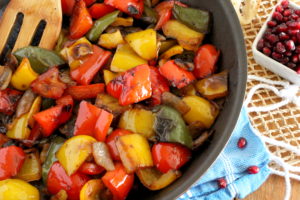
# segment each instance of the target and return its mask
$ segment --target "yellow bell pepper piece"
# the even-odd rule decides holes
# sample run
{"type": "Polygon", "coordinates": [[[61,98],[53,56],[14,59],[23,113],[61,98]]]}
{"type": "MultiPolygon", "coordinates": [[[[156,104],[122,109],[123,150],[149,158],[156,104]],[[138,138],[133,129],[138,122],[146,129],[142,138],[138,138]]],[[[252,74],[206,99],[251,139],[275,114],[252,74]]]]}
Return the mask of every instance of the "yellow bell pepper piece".
{"type": "Polygon", "coordinates": [[[134,21],[132,17],[125,18],[117,17],[117,19],[110,25],[113,26],[121,26],[128,27],[133,26],[133,23],[134,21]]]}
{"type": "Polygon", "coordinates": [[[122,45],[118,45],[116,52],[114,55],[112,62],[110,67],[111,71],[116,72],[124,72],[130,69],[139,65],[146,64],[147,62],[147,60],[145,60],[138,56],[128,44],[120,44],[122,45]]]}
{"type": "Polygon", "coordinates": [[[31,83],[36,79],[37,79],[39,75],[32,69],[29,61],[28,58],[23,58],[23,59],[20,65],[14,73],[11,80],[11,83],[13,87],[19,90],[25,90],[29,88],[31,83]]]}
{"type": "Polygon", "coordinates": [[[116,143],[117,148],[120,154],[120,157],[123,164],[127,172],[130,173],[134,172],[138,169],[140,168],[151,167],[153,166],[153,162],[149,143],[146,138],[139,134],[133,133],[135,134],[124,135],[117,138],[116,143]]]}
{"type": "Polygon", "coordinates": [[[142,135],[148,139],[154,138],[155,134],[153,128],[155,119],[154,114],[150,111],[143,109],[131,109],[126,111],[122,114],[122,115],[119,122],[119,128],[123,128],[142,135]]]}
{"type": "Polygon", "coordinates": [[[124,44],[125,42],[121,33],[120,30],[115,31],[117,32],[111,33],[106,33],[101,35],[99,39],[98,44],[103,47],[108,49],[112,49],[117,48],[118,45],[120,44],[124,44]]]}
{"type": "Polygon", "coordinates": [[[166,41],[161,41],[160,44],[159,54],[161,54],[165,52],[169,49],[177,44],[177,41],[175,40],[164,40],[166,41]]]}
{"type": "Polygon", "coordinates": [[[39,180],[41,177],[42,167],[41,169],[41,164],[38,153],[36,152],[37,153],[33,153],[27,154],[24,162],[21,169],[18,173],[16,177],[17,178],[21,179],[28,182],[33,181],[39,180]]]}
{"type": "Polygon", "coordinates": [[[33,120],[33,115],[37,113],[40,109],[42,99],[39,95],[34,101],[28,113],[27,113],[23,115],[19,118],[17,118],[13,121],[12,126],[6,133],[7,137],[14,139],[18,139],[22,140],[27,139],[30,135],[30,131],[31,131],[29,127],[33,127],[34,119],[33,120]]]}
{"type": "Polygon", "coordinates": [[[168,59],[175,55],[182,54],[184,50],[180,45],[177,45],[170,48],[170,49],[163,53],[160,57],[160,59],[168,59]]]}
{"type": "Polygon", "coordinates": [[[26,182],[22,180],[14,179],[5,179],[7,180],[0,181],[0,199],[3,200],[39,200],[40,198],[39,192],[38,189],[26,182]]]}
{"type": "Polygon", "coordinates": [[[56,156],[60,163],[66,171],[69,176],[70,176],[77,171],[77,170],[87,158],[91,155],[92,155],[92,144],[97,141],[92,137],[87,135],[78,135],[80,136],[75,136],[67,140],[61,147],[56,154],[56,156]]]}
{"type": "Polygon", "coordinates": [[[85,184],[82,188],[80,192],[80,200],[100,200],[99,195],[101,192],[101,191],[105,189],[104,185],[101,180],[102,179],[92,179],[85,183],[85,184]]]}
{"type": "Polygon", "coordinates": [[[187,96],[182,99],[191,109],[190,110],[190,111],[183,116],[185,121],[189,124],[194,124],[198,122],[199,122],[205,126],[205,128],[210,128],[212,124],[213,124],[219,112],[219,109],[204,98],[197,96],[187,96]]]}
{"type": "Polygon", "coordinates": [[[158,53],[157,36],[156,31],[152,29],[145,29],[147,30],[132,33],[127,35],[125,38],[125,39],[136,53],[144,59],[149,60],[155,59],[156,58],[158,53]]]}
{"type": "Polygon", "coordinates": [[[118,76],[118,74],[116,73],[114,73],[108,70],[103,70],[104,76],[104,80],[106,85],[112,80],[118,76]]]}

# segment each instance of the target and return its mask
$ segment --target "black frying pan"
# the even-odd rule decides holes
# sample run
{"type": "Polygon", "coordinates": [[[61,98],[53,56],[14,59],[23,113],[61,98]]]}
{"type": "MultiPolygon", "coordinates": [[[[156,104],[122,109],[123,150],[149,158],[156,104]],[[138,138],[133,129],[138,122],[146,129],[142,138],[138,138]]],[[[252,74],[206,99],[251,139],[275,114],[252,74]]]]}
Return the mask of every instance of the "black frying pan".
{"type": "MultiPolygon", "coordinates": [[[[244,42],[240,24],[233,8],[229,0],[182,0],[182,2],[192,7],[204,9],[211,11],[213,16],[213,22],[212,33],[207,38],[222,51],[222,55],[219,64],[220,70],[224,69],[228,69],[230,73],[229,78],[229,84],[230,92],[225,101],[224,107],[219,116],[216,122],[212,128],[215,132],[209,143],[204,147],[195,152],[194,153],[193,158],[183,170],[183,174],[181,178],[168,187],[160,191],[152,192],[140,188],[132,191],[128,199],[140,200],[142,199],[169,200],[174,199],[182,194],[206,172],[216,159],[227,143],[231,135],[237,121],[242,105],[244,97],[247,77],[247,62],[244,42]]],[[[0,0],[0,15],[4,8],[9,0],[0,0]]]]}

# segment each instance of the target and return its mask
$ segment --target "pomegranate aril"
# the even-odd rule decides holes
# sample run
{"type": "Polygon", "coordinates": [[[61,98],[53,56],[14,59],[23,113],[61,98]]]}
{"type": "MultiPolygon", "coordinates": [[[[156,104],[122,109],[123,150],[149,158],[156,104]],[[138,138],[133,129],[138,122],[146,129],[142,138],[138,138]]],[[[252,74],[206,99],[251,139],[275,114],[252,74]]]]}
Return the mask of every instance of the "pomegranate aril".
{"type": "Polygon", "coordinates": [[[279,37],[278,36],[274,34],[269,34],[271,35],[266,35],[265,38],[266,39],[272,44],[274,44],[279,41],[279,37]]]}
{"type": "Polygon", "coordinates": [[[272,28],[276,26],[277,24],[277,22],[275,21],[268,21],[267,23],[268,27],[272,28]]]}
{"type": "Polygon", "coordinates": [[[296,71],[298,75],[299,73],[300,75],[300,67],[298,67],[296,71]]]}
{"type": "Polygon", "coordinates": [[[257,47],[258,50],[262,50],[264,47],[264,39],[260,39],[258,42],[257,47]]]}
{"type": "Polygon", "coordinates": [[[276,21],[280,21],[279,22],[283,20],[283,16],[279,11],[278,13],[277,11],[273,13],[272,18],[276,20],[276,21]]]}
{"type": "Polygon", "coordinates": [[[294,51],[295,49],[295,44],[293,40],[289,40],[285,42],[285,46],[288,51],[294,51]]]}
{"type": "Polygon", "coordinates": [[[286,24],[283,23],[277,26],[277,31],[278,33],[283,32],[287,32],[288,30],[288,28],[286,24]]]}
{"type": "Polygon", "coordinates": [[[291,36],[293,36],[297,35],[298,32],[299,34],[299,30],[297,29],[289,29],[287,33],[291,36]]]}
{"type": "Polygon", "coordinates": [[[295,44],[297,41],[297,37],[296,36],[292,36],[291,39],[295,44]]]}
{"type": "Polygon", "coordinates": [[[284,8],[288,8],[289,6],[289,1],[287,0],[283,0],[281,3],[282,7],[284,8]]]}
{"type": "Polygon", "coordinates": [[[265,47],[272,48],[272,46],[270,42],[265,41],[264,44],[265,47]]]}
{"type": "Polygon", "coordinates": [[[278,61],[279,60],[283,58],[283,55],[279,53],[275,52],[272,52],[272,58],[278,61]]]}
{"type": "Polygon", "coordinates": [[[290,21],[285,24],[287,24],[289,28],[294,29],[300,29],[300,22],[296,21],[290,21]]]}
{"type": "Polygon", "coordinates": [[[296,42],[300,43],[300,32],[296,34],[296,37],[297,41],[296,42]]]}
{"type": "Polygon", "coordinates": [[[292,14],[292,10],[291,9],[287,9],[283,11],[283,16],[287,17],[291,15],[292,14]]]}
{"type": "Polygon", "coordinates": [[[285,51],[286,53],[286,50],[285,45],[281,42],[277,42],[276,47],[275,45],[275,50],[277,53],[281,53],[282,55],[285,51]]]}
{"type": "Polygon", "coordinates": [[[284,32],[280,32],[282,33],[279,33],[279,39],[282,41],[289,39],[289,35],[284,32]]]}
{"type": "Polygon", "coordinates": [[[283,22],[288,22],[290,20],[289,17],[283,17],[283,21],[282,19],[283,22]]]}
{"type": "Polygon", "coordinates": [[[288,57],[292,56],[292,52],[291,51],[287,51],[283,54],[288,57]]]}
{"type": "Polygon", "coordinates": [[[295,48],[295,52],[299,54],[300,52],[300,46],[298,46],[295,48]]]}
{"type": "Polygon", "coordinates": [[[283,64],[284,65],[288,63],[290,59],[288,57],[284,57],[278,60],[281,64],[283,64]]]}
{"type": "Polygon", "coordinates": [[[239,138],[239,139],[237,144],[238,148],[242,149],[246,147],[247,143],[247,140],[243,137],[239,138]]]}
{"type": "Polygon", "coordinates": [[[289,62],[288,64],[287,62],[287,67],[292,68],[290,69],[294,69],[297,65],[295,63],[289,62]]]}
{"type": "Polygon", "coordinates": [[[280,5],[278,5],[275,10],[278,12],[280,12],[280,13],[284,11],[284,8],[280,5]]]}
{"type": "Polygon", "coordinates": [[[296,64],[299,62],[299,56],[297,55],[293,55],[291,61],[296,64]]]}
{"type": "Polygon", "coordinates": [[[294,10],[294,13],[298,15],[299,17],[300,15],[300,10],[294,10]]]}
{"type": "Polygon", "coordinates": [[[259,167],[255,166],[250,166],[247,170],[249,174],[256,174],[260,171],[259,167]]]}
{"type": "Polygon", "coordinates": [[[270,48],[266,47],[264,47],[262,51],[265,55],[270,56],[271,55],[271,51],[270,48]]]}
{"type": "Polygon", "coordinates": [[[226,188],[227,187],[227,183],[225,179],[224,178],[220,178],[219,180],[218,178],[218,184],[219,188],[226,188]]]}
{"type": "Polygon", "coordinates": [[[294,20],[298,20],[299,18],[300,17],[296,14],[293,14],[289,17],[294,20]]]}

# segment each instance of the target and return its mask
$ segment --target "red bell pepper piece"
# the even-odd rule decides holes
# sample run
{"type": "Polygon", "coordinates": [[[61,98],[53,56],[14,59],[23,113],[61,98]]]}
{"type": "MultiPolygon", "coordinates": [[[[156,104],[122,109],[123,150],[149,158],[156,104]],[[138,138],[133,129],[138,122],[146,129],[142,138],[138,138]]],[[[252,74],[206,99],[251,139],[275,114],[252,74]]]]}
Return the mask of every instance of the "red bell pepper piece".
{"type": "Polygon", "coordinates": [[[25,146],[29,147],[31,147],[35,144],[34,143],[42,134],[41,128],[39,124],[37,123],[35,123],[31,131],[28,139],[24,140],[22,140],[22,142],[25,146]]]}
{"type": "Polygon", "coordinates": [[[88,7],[97,1],[95,0],[84,0],[86,4],[87,8],[88,7]]]}
{"type": "Polygon", "coordinates": [[[85,3],[83,0],[79,0],[77,1],[76,2],[73,11],[70,24],[70,39],[78,39],[82,37],[91,29],[93,25],[93,21],[91,16],[90,13],[89,13],[85,3]]]}
{"type": "Polygon", "coordinates": [[[158,170],[162,172],[162,173],[166,173],[170,170],[177,170],[181,167],[187,162],[188,162],[191,157],[191,151],[187,148],[179,144],[173,143],[158,143],[153,145],[152,150],[152,155],[154,163],[158,170]]]}
{"type": "Polygon", "coordinates": [[[110,113],[102,109],[101,110],[101,111],[96,122],[95,127],[95,138],[99,141],[104,142],[106,138],[107,134],[108,131],[113,120],[113,114],[110,113]]]}
{"type": "Polygon", "coordinates": [[[133,133],[129,131],[124,129],[116,129],[108,136],[105,143],[107,144],[110,154],[113,160],[117,161],[121,161],[119,152],[116,146],[116,141],[117,137],[125,135],[131,134],[133,133]]]}
{"type": "Polygon", "coordinates": [[[152,106],[161,104],[161,97],[164,92],[169,92],[169,86],[167,81],[159,72],[158,68],[150,66],[150,76],[152,91],[152,95],[151,102],[152,106]]]}
{"type": "Polygon", "coordinates": [[[70,118],[72,114],[73,104],[73,100],[71,96],[65,96],[58,100],[57,101],[57,105],[41,112],[35,114],[33,117],[37,123],[38,123],[41,128],[43,136],[46,137],[50,136],[59,126],[60,125],[66,123],[70,118]]]}
{"type": "Polygon", "coordinates": [[[98,19],[116,10],[115,9],[115,8],[111,6],[107,5],[103,3],[96,3],[92,5],[89,9],[89,13],[91,14],[92,18],[97,19],[98,19]]]}
{"type": "Polygon", "coordinates": [[[127,71],[123,74],[108,83],[107,87],[107,91],[110,95],[114,97],[119,98],[119,104],[124,106],[128,105],[142,101],[151,97],[152,93],[151,83],[150,78],[150,67],[146,64],[144,64],[131,69],[127,71]]]}
{"type": "Polygon", "coordinates": [[[195,80],[195,78],[192,72],[190,72],[182,68],[175,64],[174,60],[169,60],[171,61],[166,62],[163,66],[159,67],[159,72],[170,82],[173,87],[182,88],[188,85],[195,80]]]}
{"type": "Polygon", "coordinates": [[[106,51],[95,45],[93,45],[93,54],[87,57],[87,58],[80,66],[70,72],[71,76],[78,84],[85,85],[89,85],[93,78],[96,74],[106,63],[109,59],[111,55],[111,52],[107,51],[106,51]]]}
{"type": "Polygon", "coordinates": [[[74,134],[75,135],[89,135],[94,137],[99,141],[105,141],[106,136],[111,123],[113,118],[113,115],[104,110],[97,107],[85,101],[82,101],[79,107],[78,116],[75,123],[74,134]]]}
{"type": "Polygon", "coordinates": [[[106,172],[106,173],[102,178],[102,180],[104,184],[112,193],[114,197],[114,199],[121,200],[127,199],[126,198],[133,185],[134,179],[134,174],[127,174],[125,169],[123,165],[120,163],[116,163],[115,166],[115,170],[106,172]]]}
{"type": "Polygon", "coordinates": [[[199,78],[204,78],[214,73],[216,69],[216,64],[218,60],[220,53],[220,51],[216,49],[216,47],[210,44],[205,44],[199,48],[195,56],[194,61],[195,67],[193,72],[196,77],[199,78]]]}
{"type": "Polygon", "coordinates": [[[155,30],[157,30],[161,29],[164,24],[165,24],[171,19],[172,15],[172,10],[175,4],[179,5],[183,7],[187,7],[188,6],[178,1],[170,0],[172,1],[164,1],[159,4],[155,7],[155,10],[158,14],[159,18],[155,28],[155,30]]]}
{"type": "Polygon", "coordinates": [[[68,16],[71,16],[72,14],[75,3],[75,0],[61,0],[62,9],[63,13],[64,14],[68,16]]]}
{"type": "Polygon", "coordinates": [[[96,98],[98,94],[104,91],[105,84],[101,83],[97,84],[95,84],[83,86],[71,86],[67,88],[66,93],[70,95],[76,100],[80,100],[92,98],[96,98]]]}
{"type": "Polygon", "coordinates": [[[117,9],[136,18],[140,18],[142,16],[144,9],[144,1],[142,0],[104,0],[104,3],[111,6],[116,8],[117,9]]]}
{"type": "Polygon", "coordinates": [[[25,154],[22,148],[15,146],[9,146],[0,149],[0,180],[4,180],[16,175],[17,175],[23,164],[25,159],[25,154]]]}
{"type": "Polygon", "coordinates": [[[63,95],[64,91],[67,87],[68,86],[64,83],[60,81],[59,76],[59,71],[57,67],[52,67],[46,72],[42,74],[35,80],[31,83],[31,87],[33,91],[34,92],[44,97],[49,98],[57,99],[61,97],[63,95]]]}
{"type": "Polygon", "coordinates": [[[102,167],[94,163],[90,162],[85,162],[80,166],[81,167],[77,170],[81,173],[89,175],[98,175],[105,171],[106,170],[102,167]]]}
{"type": "Polygon", "coordinates": [[[14,90],[7,88],[8,89],[1,90],[0,93],[0,113],[3,113],[7,115],[11,115],[15,112],[18,102],[21,97],[22,93],[16,90],[14,90]]]}
{"type": "Polygon", "coordinates": [[[63,168],[60,164],[59,162],[55,162],[50,169],[47,179],[47,188],[49,192],[53,195],[57,194],[60,190],[64,190],[67,192],[68,196],[68,200],[79,200],[79,197],[80,191],[83,186],[89,179],[89,177],[79,172],[75,172],[72,176],[68,176],[63,168]]]}

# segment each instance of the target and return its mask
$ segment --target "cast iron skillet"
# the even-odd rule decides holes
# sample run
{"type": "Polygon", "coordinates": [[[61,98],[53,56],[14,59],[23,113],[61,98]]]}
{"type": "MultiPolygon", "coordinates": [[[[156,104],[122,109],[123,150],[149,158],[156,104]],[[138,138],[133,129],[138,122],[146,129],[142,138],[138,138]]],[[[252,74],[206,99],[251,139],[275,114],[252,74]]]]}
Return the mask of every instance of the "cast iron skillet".
{"type": "MultiPolygon", "coordinates": [[[[216,122],[212,128],[215,132],[209,143],[203,148],[195,152],[192,159],[186,167],[182,170],[183,174],[177,181],[168,187],[160,191],[155,192],[151,192],[141,187],[137,190],[133,190],[128,198],[129,199],[141,199],[170,200],[180,196],[206,172],[216,159],[227,143],[231,135],[237,121],[242,105],[246,86],[247,74],[247,63],[244,42],[240,24],[233,8],[229,0],[180,0],[184,3],[192,7],[204,9],[211,11],[213,16],[213,22],[212,33],[206,37],[210,42],[215,45],[221,50],[222,54],[219,66],[221,70],[225,69],[229,69],[229,94],[226,98],[223,110],[221,112],[216,122]]],[[[0,13],[6,5],[9,0],[0,0],[0,13]]]]}

